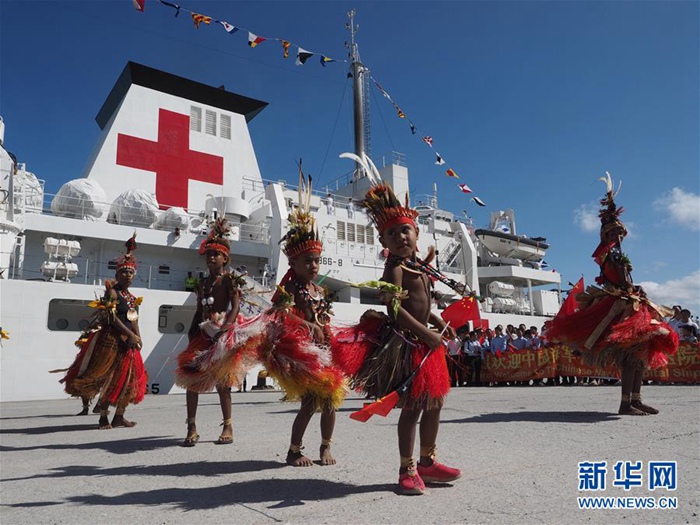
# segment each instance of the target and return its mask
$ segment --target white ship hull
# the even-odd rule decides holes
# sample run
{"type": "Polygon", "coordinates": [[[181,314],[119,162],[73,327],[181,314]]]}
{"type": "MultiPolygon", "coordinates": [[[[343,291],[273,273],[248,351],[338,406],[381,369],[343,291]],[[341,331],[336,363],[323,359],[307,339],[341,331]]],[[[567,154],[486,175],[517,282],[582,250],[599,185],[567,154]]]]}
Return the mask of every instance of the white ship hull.
{"type": "MultiPolygon", "coordinates": [[[[245,266],[249,275],[251,304],[244,305],[243,315],[263,309],[276,283],[289,269],[277,241],[284,235],[291,203],[296,201],[296,188],[262,180],[247,125],[266,104],[130,63],[97,117],[103,131],[85,174],[90,184],[102,186],[104,202],[67,200],[45,195],[41,183],[17,166],[4,149],[0,147],[0,179],[11,198],[0,205],[0,326],[11,334],[0,352],[0,401],[66,398],[58,375],[48,371],[68,368],[77,353],[75,342],[90,313],[87,303],[104,292],[104,280],[115,276],[111,262],[123,252],[123,242],[137,231],[139,268],[131,291],[144,298],[140,313],[144,360],[149,376],[149,394],[181,393],[172,380],[178,353],[187,346],[187,333],[195,308],[195,294],[183,290],[187,273],[204,276],[207,268],[198,252],[207,220],[224,213],[233,227],[231,269],[245,266]],[[178,134],[183,155],[212,160],[208,181],[200,172],[191,180],[186,167],[173,152],[147,153],[160,146],[163,130],[178,134]],[[160,207],[124,207],[125,189],[157,200],[160,207]],[[216,112],[217,122],[229,122],[229,128],[214,128],[214,136],[197,127],[196,115],[204,116],[216,112]],[[76,247],[70,258],[57,258],[50,248],[64,242],[76,247]],[[184,217],[177,229],[164,220],[163,209],[171,207],[184,217]],[[181,84],[197,95],[187,99],[178,91],[181,84]]],[[[332,208],[325,201],[325,195],[315,194],[311,203],[324,244],[320,278],[337,296],[334,308],[338,325],[356,323],[367,308],[384,309],[373,291],[357,289],[352,284],[381,277],[385,261],[375,232],[364,213],[348,210],[349,197],[358,203],[368,186],[367,180],[361,178],[337,187],[332,208]]],[[[478,267],[478,247],[467,225],[438,210],[421,210],[419,237],[437,245],[441,272],[486,297],[488,283],[497,279],[516,286],[512,308],[494,308],[494,301],[482,303],[482,317],[492,324],[521,324],[540,326],[555,312],[548,290],[535,290],[539,286],[559,287],[559,274],[528,268],[478,267]]],[[[402,200],[408,189],[408,169],[394,162],[380,171],[402,200]]],[[[444,295],[440,307],[459,297],[439,281],[436,288],[444,295]]],[[[251,372],[248,383],[255,384],[256,371],[251,372]]],[[[418,246],[425,254],[427,241],[418,246]]]]}

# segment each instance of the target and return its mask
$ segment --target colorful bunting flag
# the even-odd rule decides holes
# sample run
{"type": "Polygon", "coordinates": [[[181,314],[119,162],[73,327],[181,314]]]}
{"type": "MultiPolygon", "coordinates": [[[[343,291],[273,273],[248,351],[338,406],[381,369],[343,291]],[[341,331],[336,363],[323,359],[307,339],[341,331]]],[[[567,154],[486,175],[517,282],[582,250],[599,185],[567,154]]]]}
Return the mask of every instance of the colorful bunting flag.
{"type": "Polygon", "coordinates": [[[468,193],[472,193],[472,190],[465,184],[458,184],[458,186],[462,192],[468,194],[468,193]]]}
{"type": "Polygon", "coordinates": [[[180,12],[181,6],[176,4],[171,3],[164,0],[159,0],[161,4],[162,4],[175,9],[176,10],[175,15],[177,18],[180,12]]]}
{"type": "Polygon", "coordinates": [[[416,134],[417,130],[413,124],[412,123],[410,124],[411,132],[413,135],[416,134]]]}
{"type": "Polygon", "coordinates": [[[459,178],[455,171],[451,168],[448,168],[447,172],[446,170],[446,174],[450,177],[455,178],[459,178]]]}
{"type": "Polygon", "coordinates": [[[204,23],[207,25],[211,24],[212,19],[211,17],[204,15],[191,12],[191,16],[193,20],[194,24],[197,29],[199,28],[200,23],[204,23]]]}
{"type": "Polygon", "coordinates": [[[218,22],[223,26],[227,33],[232,34],[233,34],[239,30],[239,28],[232,25],[225,21],[216,21],[218,22]]]}
{"type": "Polygon", "coordinates": [[[406,118],[406,116],[400,108],[397,108],[398,116],[399,118],[404,119],[406,118]]]}
{"type": "Polygon", "coordinates": [[[426,136],[422,137],[422,139],[425,143],[432,147],[433,143],[433,140],[431,136],[426,136]]]}
{"type": "Polygon", "coordinates": [[[334,59],[321,55],[320,61],[321,65],[325,67],[326,63],[332,62],[336,61],[334,59]]]}
{"type": "Polygon", "coordinates": [[[259,44],[266,40],[266,38],[261,37],[252,33],[253,32],[249,32],[248,43],[249,46],[253,48],[257,46],[259,44]]]}
{"type": "Polygon", "coordinates": [[[281,42],[283,49],[283,58],[285,58],[285,59],[289,57],[289,50],[291,45],[290,42],[289,42],[285,40],[281,40],[281,42]]]}
{"type": "Polygon", "coordinates": [[[445,162],[439,154],[436,154],[436,160],[435,164],[438,165],[444,165],[445,163],[445,162]]]}
{"type": "Polygon", "coordinates": [[[143,12],[145,8],[145,0],[132,0],[133,7],[138,11],[143,12]]]}
{"type": "Polygon", "coordinates": [[[475,196],[470,199],[472,200],[478,205],[482,207],[485,207],[486,205],[482,200],[475,196]]]}
{"type": "Polygon", "coordinates": [[[305,50],[299,47],[298,50],[296,62],[295,61],[296,65],[304,65],[307,60],[312,56],[315,54],[313,53],[305,50]]]}

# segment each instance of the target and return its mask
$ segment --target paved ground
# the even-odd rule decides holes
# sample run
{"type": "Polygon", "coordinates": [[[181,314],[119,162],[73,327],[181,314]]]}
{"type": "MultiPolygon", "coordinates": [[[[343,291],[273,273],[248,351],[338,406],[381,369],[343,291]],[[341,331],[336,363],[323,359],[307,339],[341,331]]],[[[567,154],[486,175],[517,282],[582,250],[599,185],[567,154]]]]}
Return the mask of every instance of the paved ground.
{"type": "MultiPolygon", "coordinates": [[[[279,392],[234,394],[235,441],[231,446],[216,446],[211,442],[218,436],[220,416],[216,395],[202,396],[198,420],[202,441],[192,450],[178,446],[185,434],[184,395],[152,396],[126,414],[139,423],[134,429],[96,430],[96,416],[72,417],[81,406],[78,400],[0,404],[0,519],[3,524],[103,524],[307,523],[416,524],[477,523],[700,523],[699,386],[649,386],[644,388],[645,400],[663,410],[659,416],[639,418],[616,416],[619,387],[593,387],[454,388],[445,409],[438,442],[442,461],[463,469],[465,475],[451,486],[433,486],[425,496],[399,496],[393,491],[397,478],[396,410],[387,419],[375,418],[364,424],[348,419],[349,413],[362,405],[362,399],[349,397],[338,416],[334,448],[339,464],[331,467],[291,468],[283,464],[296,405],[279,403],[279,392]],[[578,510],[577,496],[677,497],[677,510],[578,510]],[[578,492],[580,461],[608,461],[606,492],[578,492]],[[677,490],[670,492],[663,488],[650,492],[646,484],[649,461],[677,461],[677,490]],[[613,485],[613,464],[619,460],[642,461],[644,486],[627,491],[613,485]]],[[[307,451],[315,454],[320,441],[317,415],[307,432],[307,451]]]]}

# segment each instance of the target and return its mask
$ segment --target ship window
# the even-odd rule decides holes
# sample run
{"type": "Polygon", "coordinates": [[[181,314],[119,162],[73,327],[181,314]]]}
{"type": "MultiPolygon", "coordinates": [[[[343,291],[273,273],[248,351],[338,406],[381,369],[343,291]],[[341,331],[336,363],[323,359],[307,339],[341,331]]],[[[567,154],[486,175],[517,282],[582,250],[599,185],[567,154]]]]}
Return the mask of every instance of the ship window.
{"type": "Polygon", "coordinates": [[[356,224],[356,234],[357,242],[360,243],[364,243],[365,241],[365,230],[363,226],[358,224],[357,226],[356,224]]]}
{"type": "Polygon", "coordinates": [[[48,312],[47,327],[50,331],[68,331],[79,332],[86,326],[95,310],[88,306],[89,300],[61,299],[52,299],[49,304],[48,312]]]}
{"type": "Polygon", "coordinates": [[[370,245],[374,245],[374,231],[372,226],[370,225],[369,225],[365,227],[365,240],[366,244],[370,245]]]}
{"type": "Polygon", "coordinates": [[[343,241],[346,239],[345,231],[345,222],[341,221],[337,221],[337,239],[343,241]]]}
{"type": "Polygon", "coordinates": [[[158,268],[158,270],[159,274],[168,275],[170,274],[170,269],[169,265],[160,265],[158,268]]]}
{"type": "Polygon", "coordinates": [[[116,260],[112,260],[108,262],[108,270],[112,270],[116,271],[117,267],[117,262],[116,260]]]}
{"type": "Polygon", "coordinates": [[[186,328],[190,326],[193,317],[196,309],[195,305],[162,305],[159,307],[158,322],[158,332],[164,334],[180,334],[184,332],[186,328]]]}
{"type": "Polygon", "coordinates": [[[198,132],[201,132],[201,128],[202,112],[201,108],[193,106],[191,106],[190,123],[190,130],[198,132]]]}
{"type": "Polygon", "coordinates": [[[225,139],[231,139],[231,118],[229,115],[225,115],[221,114],[221,137],[225,139]]]}
{"type": "Polygon", "coordinates": [[[351,242],[355,242],[356,238],[355,237],[355,224],[351,223],[347,223],[346,236],[347,234],[347,241],[351,242]]]}
{"type": "Polygon", "coordinates": [[[205,134],[216,136],[217,132],[217,115],[214,111],[206,110],[205,115],[205,134]]]}

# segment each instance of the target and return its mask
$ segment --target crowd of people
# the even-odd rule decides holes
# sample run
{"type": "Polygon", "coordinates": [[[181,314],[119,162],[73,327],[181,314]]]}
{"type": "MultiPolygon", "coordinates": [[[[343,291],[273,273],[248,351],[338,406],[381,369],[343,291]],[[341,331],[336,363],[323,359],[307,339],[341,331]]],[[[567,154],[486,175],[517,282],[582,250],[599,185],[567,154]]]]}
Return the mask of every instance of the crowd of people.
{"type": "Polygon", "coordinates": [[[679,305],[673,305],[673,314],[667,321],[668,325],[672,327],[678,334],[680,342],[687,342],[693,344],[697,344],[700,333],[698,325],[693,319],[689,309],[683,308],[679,305]]]}

